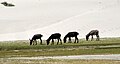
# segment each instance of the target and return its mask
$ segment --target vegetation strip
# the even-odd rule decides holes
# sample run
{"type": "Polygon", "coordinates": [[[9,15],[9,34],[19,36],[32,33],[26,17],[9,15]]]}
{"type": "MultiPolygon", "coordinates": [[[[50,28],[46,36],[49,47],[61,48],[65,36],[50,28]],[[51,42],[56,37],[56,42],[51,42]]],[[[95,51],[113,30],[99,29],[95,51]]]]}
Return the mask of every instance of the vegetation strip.
{"type": "Polygon", "coordinates": [[[61,44],[63,45],[58,44],[60,45],[53,44],[55,45],[46,45],[45,41],[42,42],[44,42],[41,46],[39,42],[38,45],[31,45],[30,47],[28,40],[24,41],[26,40],[18,41],[6,41],[0,42],[0,58],[18,57],[31,57],[46,56],[62,56],[77,55],[89,55],[93,54],[94,55],[99,54],[97,55],[102,54],[120,54],[120,38],[104,38],[100,39],[100,41],[85,41],[84,39],[80,39],[80,42],[78,43],[68,43],[68,42],[61,44]]]}

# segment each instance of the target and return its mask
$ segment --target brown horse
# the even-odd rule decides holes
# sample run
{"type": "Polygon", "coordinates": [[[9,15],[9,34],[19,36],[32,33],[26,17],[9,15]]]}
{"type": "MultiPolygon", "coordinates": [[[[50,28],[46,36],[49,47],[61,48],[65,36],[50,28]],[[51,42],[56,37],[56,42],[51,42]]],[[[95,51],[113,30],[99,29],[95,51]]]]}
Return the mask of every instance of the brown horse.
{"type": "Polygon", "coordinates": [[[77,36],[78,35],[80,34],[77,32],[69,32],[66,36],[65,34],[64,40],[63,38],[65,44],[67,40],[67,38],[69,38],[69,42],[71,42],[71,37],[75,37],[75,42],[74,42],[75,44],[77,40],[77,44],[79,42],[77,36]]]}
{"type": "MultiPolygon", "coordinates": [[[[39,44],[42,44],[42,39],[40,38],[44,35],[39,34],[35,34],[32,38],[33,39],[29,39],[30,41],[30,45],[32,45],[32,42],[35,41],[36,43],[37,46],[37,41],[35,40],[40,39],[41,43],[39,44]]],[[[34,43],[33,44],[34,46],[34,43]]]]}
{"type": "Polygon", "coordinates": [[[58,45],[60,39],[62,45],[61,34],[59,33],[55,33],[51,35],[46,41],[47,41],[47,45],[49,45],[51,38],[52,40],[52,44],[54,44],[54,39],[57,39],[58,40],[57,45],[58,45]]]}
{"type": "Polygon", "coordinates": [[[92,30],[86,35],[86,39],[88,42],[89,36],[92,36],[91,41],[93,40],[93,35],[96,35],[97,38],[96,41],[99,41],[99,31],[97,30],[92,30]]]}

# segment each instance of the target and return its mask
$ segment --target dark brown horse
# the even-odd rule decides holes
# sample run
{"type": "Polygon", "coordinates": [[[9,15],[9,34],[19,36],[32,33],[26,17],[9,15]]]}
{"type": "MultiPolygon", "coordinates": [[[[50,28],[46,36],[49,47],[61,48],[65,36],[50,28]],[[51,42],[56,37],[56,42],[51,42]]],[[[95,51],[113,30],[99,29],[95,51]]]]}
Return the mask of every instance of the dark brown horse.
{"type": "Polygon", "coordinates": [[[57,45],[58,45],[60,39],[62,45],[61,34],[59,33],[55,33],[51,35],[46,41],[47,41],[47,45],[49,45],[51,38],[52,40],[52,44],[54,44],[54,39],[57,39],[58,40],[57,45]]]}
{"type": "Polygon", "coordinates": [[[89,36],[92,36],[91,41],[93,40],[93,36],[96,35],[97,39],[95,40],[99,41],[99,31],[97,30],[92,30],[86,35],[86,39],[88,42],[89,36]]]}
{"type": "MultiPolygon", "coordinates": [[[[31,40],[30,38],[30,44],[31,46],[33,41],[34,42],[35,41],[37,46],[37,41],[35,40],[39,39],[40,39],[41,43],[39,44],[42,44],[42,39],[40,38],[44,35],[39,34],[35,34],[32,38],[31,40]]],[[[33,44],[34,46],[34,43],[33,44]]]]}
{"type": "Polygon", "coordinates": [[[74,42],[75,44],[77,40],[77,44],[79,42],[77,36],[78,35],[80,34],[77,32],[69,32],[66,36],[65,34],[64,40],[63,38],[65,44],[67,40],[67,38],[69,38],[69,42],[71,42],[71,37],[75,37],[75,42],[74,42]]]}

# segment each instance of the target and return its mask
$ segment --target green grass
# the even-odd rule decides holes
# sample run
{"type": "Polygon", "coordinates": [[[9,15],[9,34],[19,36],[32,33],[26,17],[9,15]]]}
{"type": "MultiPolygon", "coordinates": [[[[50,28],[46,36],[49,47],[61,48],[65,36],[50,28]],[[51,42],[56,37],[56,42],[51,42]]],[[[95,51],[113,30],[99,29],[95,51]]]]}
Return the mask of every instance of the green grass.
{"type": "Polygon", "coordinates": [[[6,41],[0,42],[0,50],[18,50],[33,49],[50,49],[65,48],[77,48],[83,46],[100,46],[115,45],[120,45],[120,38],[105,38],[101,39],[101,41],[86,41],[82,39],[81,39],[79,43],[64,43],[61,45],[56,45],[56,43],[53,45],[46,45],[45,41],[43,44],[44,45],[40,45],[38,42],[38,45],[31,45],[30,47],[29,42],[30,41],[6,41]]]}
{"type": "Polygon", "coordinates": [[[46,45],[45,41],[42,46],[41,44],[40,46],[39,42],[38,45],[31,45],[30,47],[29,42],[30,41],[21,40],[23,41],[6,41],[0,42],[0,57],[24,57],[39,56],[59,56],[63,55],[61,56],[68,55],[79,55],[94,54],[120,54],[120,48],[119,46],[117,47],[99,47],[102,46],[109,46],[116,45],[120,45],[120,38],[103,38],[99,41],[86,41],[83,39],[81,39],[79,43],[64,43],[61,45],[56,45],[56,43],[53,45],[46,45]]]}
{"type": "Polygon", "coordinates": [[[42,51],[36,50],[38,51],[30,50],[29,51],[27,50],[13,51],[1,51],[0,53],[0,57],[30,57],[34,56],[32,57],[37,56],[59,56],[72,55],[82,55],[95,54],[119,54],[120,52],[119,50],[120,50],[120,49],[72,49],[74,50],[51,50],[53,51],[46,50],[42,51]]]}
{"type": "Polygon", "coordinates": [[[0,59],[0,64],[120,64],[120,61],[106,60],[59,60],[51,59],[37,60],[17,60],[13,59],[15,60],[11,59],[2,59],[1,61],[0,59]]]}

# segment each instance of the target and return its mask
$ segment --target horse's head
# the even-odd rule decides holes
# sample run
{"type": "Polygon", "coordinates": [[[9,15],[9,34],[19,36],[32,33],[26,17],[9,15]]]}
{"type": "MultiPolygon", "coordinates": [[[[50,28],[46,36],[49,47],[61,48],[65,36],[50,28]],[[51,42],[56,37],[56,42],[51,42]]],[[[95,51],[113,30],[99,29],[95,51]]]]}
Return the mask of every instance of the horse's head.
{"type": "Polygon", "coordinates": [[[28,39],[30,40],[30,45],[32,45],[32,39],[28,39]]]}
{"type": "Polygon", "coordinates": [[[86,40],[87,42],[89,38],[89,34],[87,34],[86,36],[86,40]]]}
{"type": "Polygon", "coordinates": [[[65,36],[63,40],[64,42],[65,44],[66,42],[66,38],[65,36]]]}
{"type": "Polygon", "coordinates": [[[46,41],[48,46],[49,45],[49,41],[51,40],[47,39],[46,41]]]}

